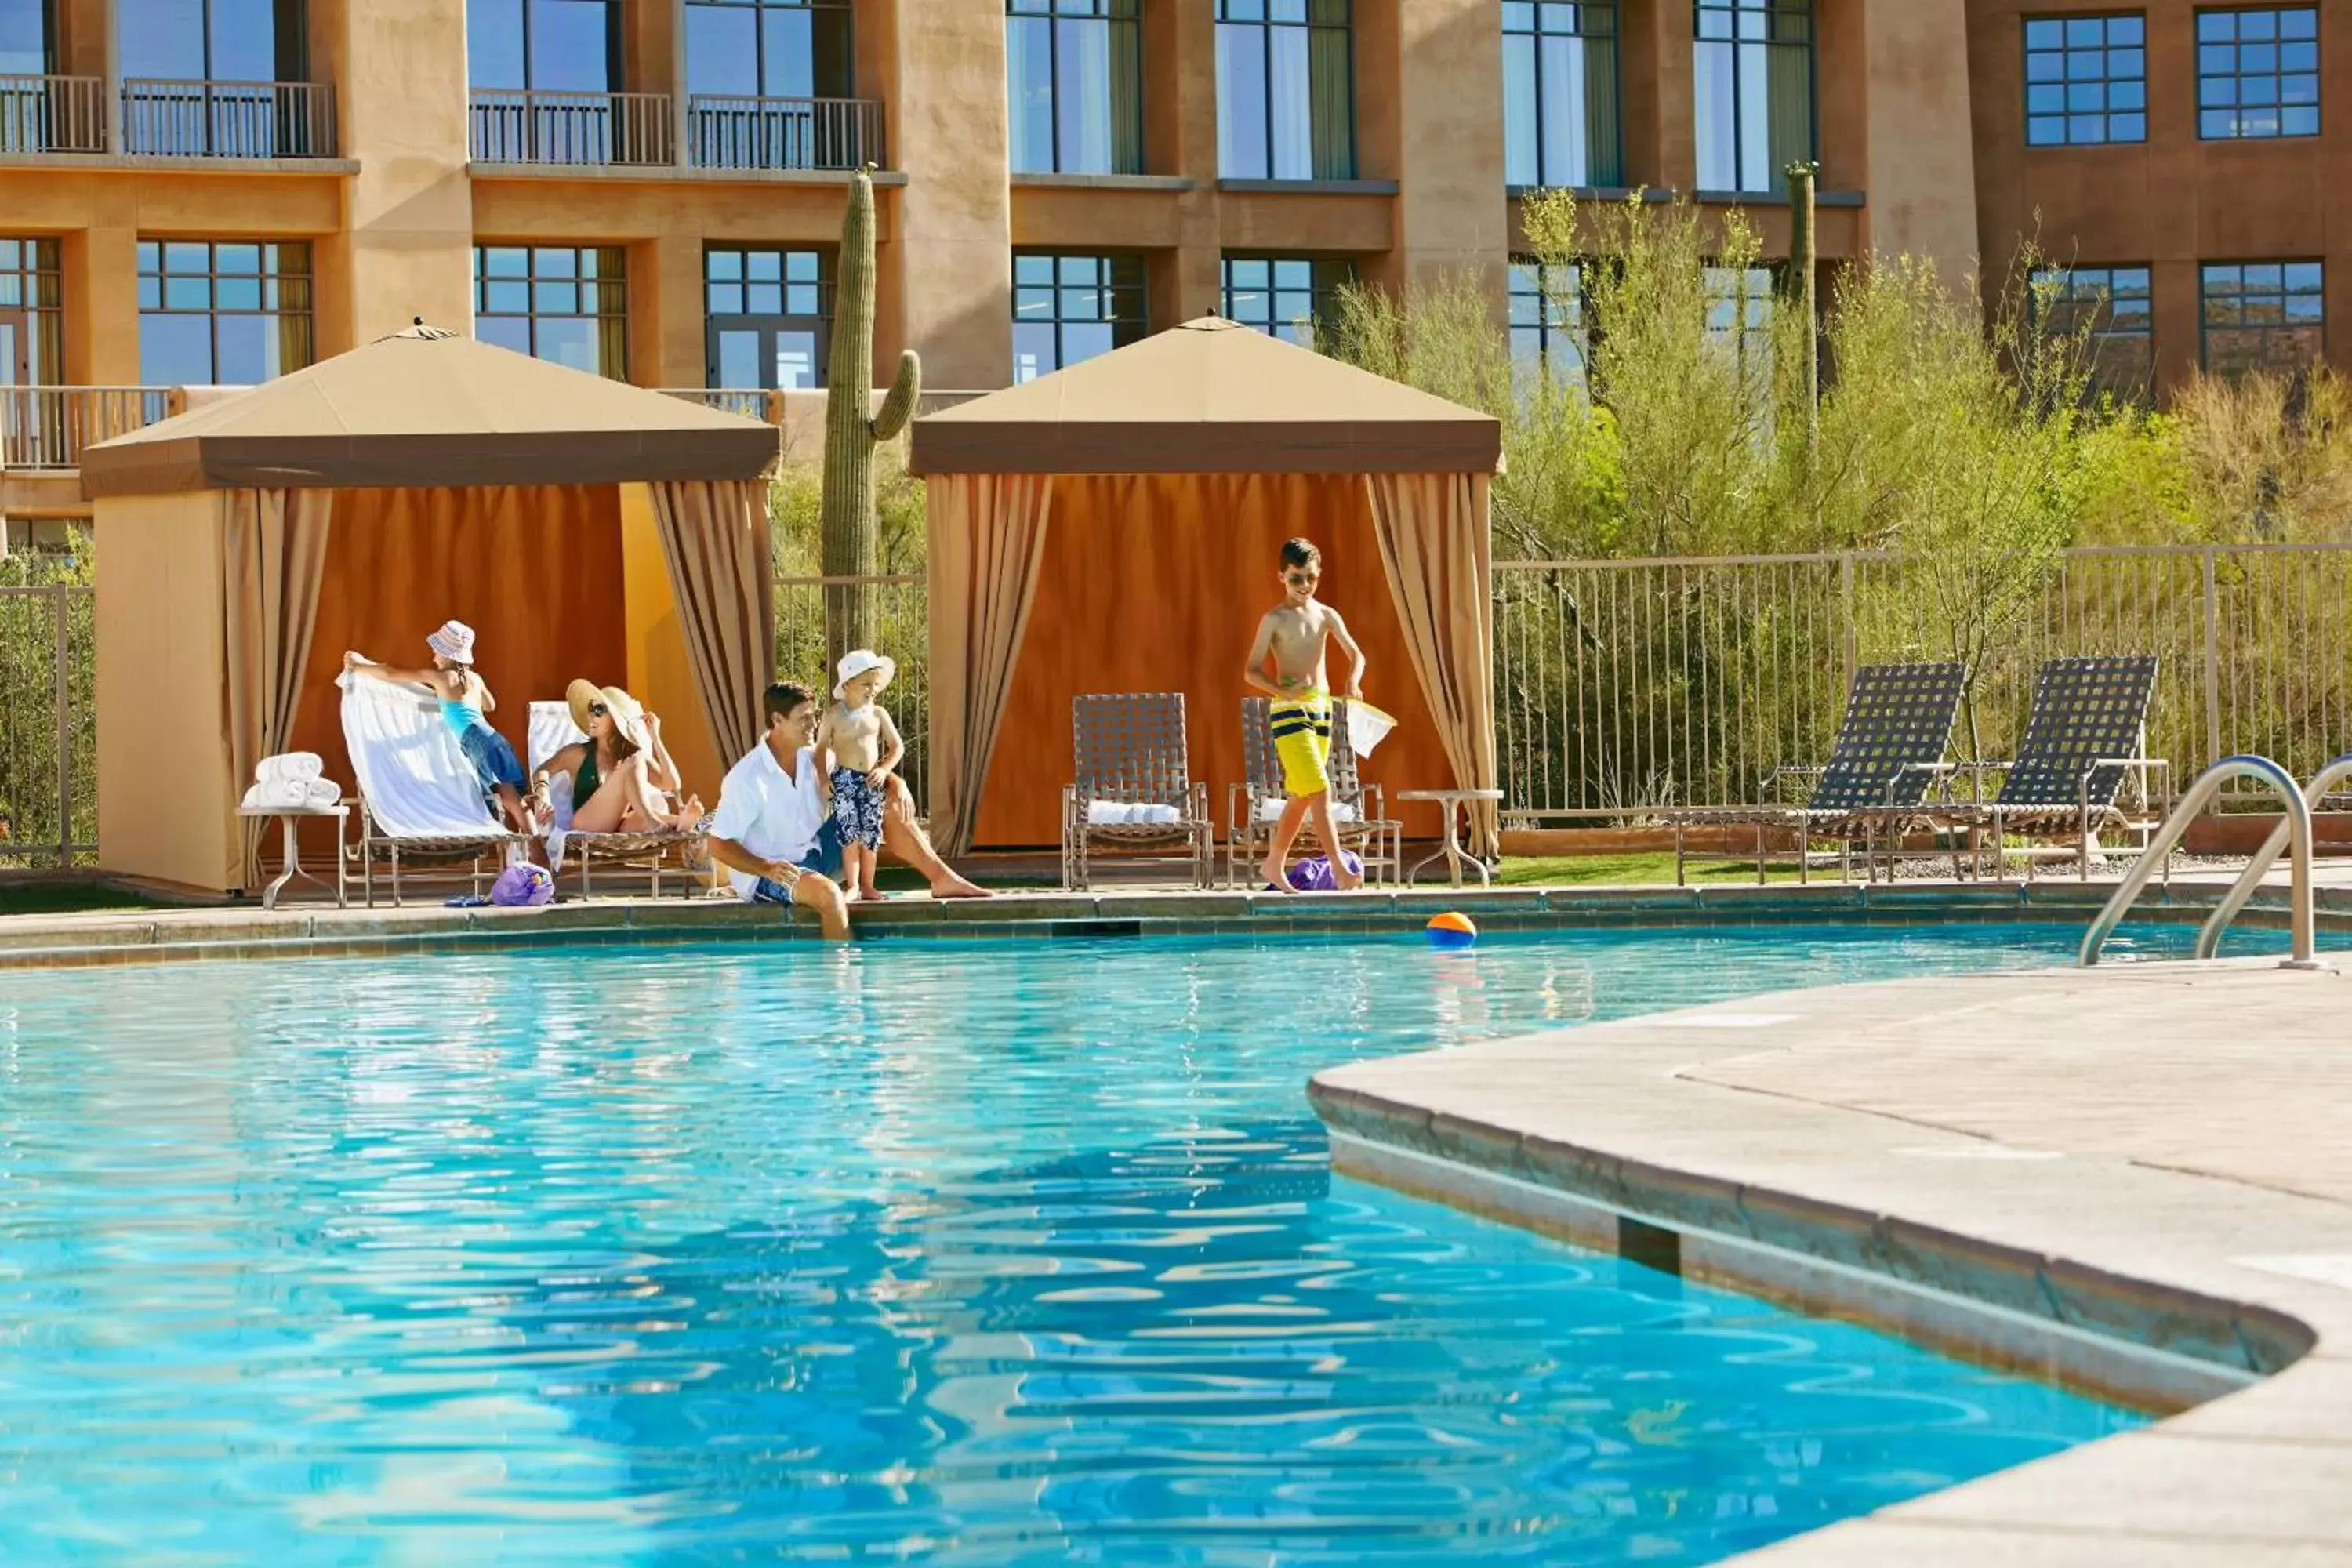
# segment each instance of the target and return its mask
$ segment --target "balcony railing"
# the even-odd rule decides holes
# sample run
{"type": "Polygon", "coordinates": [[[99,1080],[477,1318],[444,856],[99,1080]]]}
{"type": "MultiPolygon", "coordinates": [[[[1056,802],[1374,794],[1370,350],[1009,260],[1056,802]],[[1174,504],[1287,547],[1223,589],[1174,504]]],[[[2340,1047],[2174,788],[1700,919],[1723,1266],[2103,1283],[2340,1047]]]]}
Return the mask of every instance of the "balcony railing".
{"type": "Polygon", "coordinates": [[[155,387],[0,386],[0,468],[58,471],[78,468],[84,447],[156,424],[177,410],[173,389],[155,387]]]}
{"type": "Polygon", "coordinates": [[[752,388],[658,388],[662,394],[708,408],[734,414],[765,423],[781,425],[782,418],[782,393],[774,390],[752,388]]]}
{"type": "Polygon", "coordinates": [[[471,94],[471,157],[484,163],[569,165],[664,165],[675,163],[674,100],[668,94],[541,91],[516,89],[474,89],[471,94]]]}
{"type": "Polygon", "coordinates": [[[129,79],[122,85],[124,151],[133,154],[269,159],[334,157],[337,142],[332,89],[326,84],[129,79]]]}
{"type": "Polygon", "coordinates": [[[71,76],[0,75],[0,153],[16,153],[60,152],[96,153],[105,151],[106,120],[104,84],[100,79],[71,76]]]}
{"type": "Polygon", "coordinates": [[[884,164],[881,106],[872,100],[692,95],[688,100],[688,128],[692,163],[702,168],[850,170],[869,163],[884,164]]]}

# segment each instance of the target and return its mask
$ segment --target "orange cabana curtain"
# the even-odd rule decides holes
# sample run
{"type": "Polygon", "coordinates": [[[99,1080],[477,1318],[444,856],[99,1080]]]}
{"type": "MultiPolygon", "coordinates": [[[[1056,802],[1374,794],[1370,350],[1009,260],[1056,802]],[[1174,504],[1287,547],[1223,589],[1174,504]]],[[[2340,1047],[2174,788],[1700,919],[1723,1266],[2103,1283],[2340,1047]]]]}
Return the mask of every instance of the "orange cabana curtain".
{"type": "Polygon", "coordinates": [[[943,854],[968,851],[978,822],[981,792],[985,783],[1037,587],[1052,497],[1050,476],[946,474],[928,479],[931,713],[929,772],[931,829],[943,854]]]}
{"type": "MultiPolygon", "coordinates": [[[[262,759],[289,750],[318,613],[327,551],[333,493],[328,489],[233,489],[219,493],[217,516],[224,543],[225,668],[227,676],[228,738],[235,789],[242,795],[262,759]]],[[[268,822],[256,818],[242,823],[241,885],[249,889],[261,884],[260,848],[268,822]]]]}
{"type": "Polygon", "coordinates": [[[772,547],[763,481],[657,481],[649,487],[693,678],[725,766],[748,752],[763,736],[762,692],[774,675],[774,624],[772,547]]]}
{"type": "MultiPolygon", "coordinates": [[[[1410,654],[1459,788],[1496,789],[1498,776],[1494,730],[1491,546],[1486,476],[1465,474],[1368,474],[1376,537],[1410,654]]],[[[1471,847],[1490,856],[1498,845],[1499,810],[1486,802],[1470,809],[1471,847]]]]}

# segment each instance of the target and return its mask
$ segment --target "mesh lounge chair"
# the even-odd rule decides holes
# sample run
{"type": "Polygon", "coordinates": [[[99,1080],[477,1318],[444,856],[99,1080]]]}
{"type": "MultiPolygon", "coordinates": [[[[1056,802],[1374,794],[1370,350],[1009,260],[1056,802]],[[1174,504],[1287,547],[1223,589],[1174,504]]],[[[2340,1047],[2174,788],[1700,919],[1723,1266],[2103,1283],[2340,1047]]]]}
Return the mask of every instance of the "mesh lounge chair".
{"type": "Polygon", "coordinates": [[[1194,886],[1207,889],[1213,881],[1214,825],[1210,817],[1207,785],[1190,778],[1184,699],[1181,692],[1083,695],[1072,700],[1076,781],[1064,790],[1062,842],[1063,886],[1083,891],[1090,887],[1090,851],[1097,843],[1129,847],[1178,849],[1191,859],[1194,886]]]}
{"type": "Polygon", "coordinates": [[[486,872],[492,875],[528,842],[504,826],[485,798],[472,765],[430,699],[375,680],[344,675],[341,721],[357,785],[360,834],[345,855],[360,860],[363,899],[373,907],[373,869],[379,858],[389,861],[392,902],[400,904],[404,863],[414,876],[420,861],[429,874],[467,876],[475,897],[483,896],[486,872]]]}
{"type": "MultiPolygon", "coordinates": [[[[1286,801],[1282,771],[1271,731],[1268,698],[1254,696],[1242,699],[1244,780],[1228,786],[1227,886],[1240,886],[1245,862],[1253,868],[1270,843],[1273,825],[1286,801]]],[[[1395,881],[1402,867],[1402,824],[1386,819],[1384,795],[1380,786],[1362,784],[1349,736],[1344,701],[1335,701],[1328,771],[1335,823],[1343,847],[1352,847],[1362,859],[1367,879],[1395,881]]]]}
{"type": "MultiPolygon", "coordinates": [[[[567,855],[577,868],[580,896],[593,897],[592,867],[599,860],[611,867],[645,872],[653,896],[660,896],[662,874],[674,850],[680,868],[692,873],[706,837],[699,829],[686,831],[666,829],[640,832],[574,833],[569,828],[575,803],[571,796],[571,777],[567,773],[551,779],[550,792],[556,824],[546,838],[550,867],[560,876],[567,855]]],[[[530,704],[529,727],[530,767],[534,773],[564,747],[588,739],[572,721],[568,702],[536,700],[530,704]]],[[[688,876],[689,893],[695,878],[688,876]]]]}
{"type": "MultiPolygon", "coordinates": [[[[2071,838],[2079,876],[2087,879],[2099,830],[2111,826],[2145,838],[2165,814],[2168,800],[2149,809],[2148,774],[2165,774],[2164,798],[2169,795],[2169,761],[2145,756],[2146,726],[2159,667],[2153,654],[2059,658],[2046,661],[2037,673],[2028,721],[2014,760],[1985,769],[2004,773],[2002,785],[1990,806],[1953,808],[1952,814],[1970,823],[1972,851],[1981,851],[1979,827],[1990,827],[1996,871],[2010,853],[2003,835],[2071,838]],[[2134,806],[2128,809],[2120,804],[2127,776],[2134,783],[2134,806]]],[[[2030,878],[2036,853],[2030,847],[2021,850],[2030,878]]]]}
{"type": "Polygon", "coordinates": [[[1942,761],[1962,695],[1966,671],[1958,662],[1875,665],[1857,670],[1843,721],[1826,764],[1775,768],[1760,783],[1757,806],[1677,812],[1674,816],[1677,885],[1685,881],[1687,856],[1685,830],[1694,822],[1753,823],[1759,882],[1775,854],[1766,837],[1775,827],[1796,832],[1793,858],[1806,880],[1813,857],[1811,839],[1835,837],[1842,876],[1848,874],[1852,847],[1859,841],[1865,850],[1865,868],[1874,875],[1875,842],[1883,832],[1891,841],[1906,817],[1916,815],[1930,786],[1953,771],[1942,761]],[[1814,782],[1802,801],[1788,802],[1787,784],[1809,778],[1814,782]]]}

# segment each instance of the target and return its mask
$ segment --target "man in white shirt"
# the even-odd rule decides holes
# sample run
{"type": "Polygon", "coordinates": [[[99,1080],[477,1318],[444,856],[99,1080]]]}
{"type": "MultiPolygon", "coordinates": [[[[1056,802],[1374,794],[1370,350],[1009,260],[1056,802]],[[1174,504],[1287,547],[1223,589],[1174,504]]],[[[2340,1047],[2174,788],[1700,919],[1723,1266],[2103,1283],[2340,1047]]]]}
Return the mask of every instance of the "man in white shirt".
{"type": "MultiPolygon", "coordinates": [[[[708,829],[709,849],[745,900],[796,904],[814,913],[827,940],[846,940],[850,933],[846,901],[838,881],[842,868],[841,841],[835,820],[819,794],[812,742],[818,712],[814,693],[795,682],[777,682],[763,693],[764,739],[730,770],[708,829]]],[[[988,894],[947,868],[912,818],[911,807],[895,776],[885,820],[886,845],[926,878],[935,898],[984,897],[988,894]]]]}

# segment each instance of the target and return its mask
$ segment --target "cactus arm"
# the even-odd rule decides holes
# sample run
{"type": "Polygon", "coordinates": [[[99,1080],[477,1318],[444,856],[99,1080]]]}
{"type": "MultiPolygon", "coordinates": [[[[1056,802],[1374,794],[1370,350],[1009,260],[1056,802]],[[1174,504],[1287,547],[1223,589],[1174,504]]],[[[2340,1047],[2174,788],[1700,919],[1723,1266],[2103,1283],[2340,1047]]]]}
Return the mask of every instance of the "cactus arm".
{"type": "Polygon", "coordinates": [[[898,374],[881,408],[869,423],[869,432],[876,441],[889,441],[902,431],[913,415],[920,390],[920,359],[913,350],[902,352],[898,374]]]}

